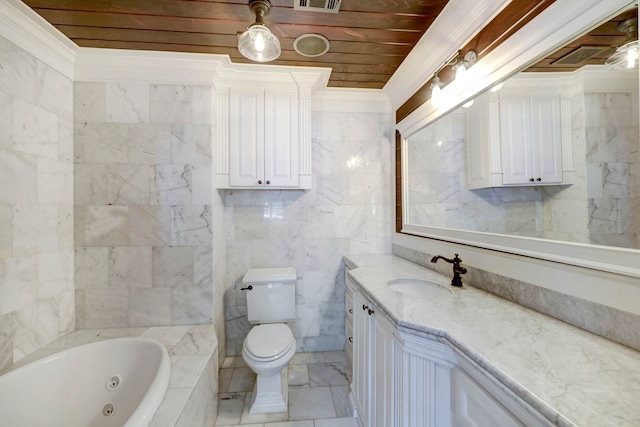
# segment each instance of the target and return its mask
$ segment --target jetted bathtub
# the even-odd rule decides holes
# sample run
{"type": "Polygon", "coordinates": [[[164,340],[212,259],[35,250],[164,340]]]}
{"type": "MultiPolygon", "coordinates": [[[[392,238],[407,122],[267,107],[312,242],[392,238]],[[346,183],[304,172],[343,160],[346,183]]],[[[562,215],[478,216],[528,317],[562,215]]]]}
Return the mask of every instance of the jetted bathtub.
{"type": "Polygon", "coordinates": [[[97,342],[75,347],[41,359],[0,376],[0,425],[7,427],[140,427],[148,425],[163,398],[169,382],[171,370],[170,358],[165,347],[156,341],[136,338],[123,338],[97,342]]]}

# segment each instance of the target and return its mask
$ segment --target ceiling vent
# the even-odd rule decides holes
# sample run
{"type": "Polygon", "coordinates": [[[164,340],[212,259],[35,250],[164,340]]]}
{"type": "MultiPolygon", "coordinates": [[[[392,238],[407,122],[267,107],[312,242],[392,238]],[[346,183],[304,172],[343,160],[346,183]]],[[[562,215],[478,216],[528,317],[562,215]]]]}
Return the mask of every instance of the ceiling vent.
{"type": "Polygon", "coordinates": [[[330,13],[338,13],[341,4],[341,0],[294,0],[294,10],[308,11],[330,13]]]}
{"type": "Polygon", "coordinates": [[[579,65],[584,63],[588,60],[593,57],[601,54],[606,51],[612,48],[609,46],[581,46],[573,51],[551,63],[551,66],[559,67],[563,67],[575,65],[579,65]]]}

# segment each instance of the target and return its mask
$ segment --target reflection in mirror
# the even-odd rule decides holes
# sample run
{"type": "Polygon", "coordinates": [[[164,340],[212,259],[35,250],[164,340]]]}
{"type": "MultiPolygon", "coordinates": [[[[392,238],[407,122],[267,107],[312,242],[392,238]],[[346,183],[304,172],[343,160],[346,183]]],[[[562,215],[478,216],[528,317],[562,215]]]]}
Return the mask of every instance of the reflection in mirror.
{"type": "MultiPolygon", "coordinates": [[[[574,42],[532,67],[533,71],[553,71],[544,73],[521,73],[505,83],[501,91],[480,94],[470,108],[459,108],[410,136],[406,144],[405,224],[495,233],[630,248],[640,248],[640,150],[638,122],[638,70],[606,71],[601,64],[615,49],[599,49],[599,53],[591,57],[575,55],[580,61],[578,69],[568,67],[559,58],[580,48],[574,42]]],[[[615,28],[616,23],[638,12],[627,12],[598,28],[615,28]]],[[[584,36],[581,43],[594,43],[593,36],[584,36]]],[[[622,33],[619,44],[626,39],[622,33]]]]}

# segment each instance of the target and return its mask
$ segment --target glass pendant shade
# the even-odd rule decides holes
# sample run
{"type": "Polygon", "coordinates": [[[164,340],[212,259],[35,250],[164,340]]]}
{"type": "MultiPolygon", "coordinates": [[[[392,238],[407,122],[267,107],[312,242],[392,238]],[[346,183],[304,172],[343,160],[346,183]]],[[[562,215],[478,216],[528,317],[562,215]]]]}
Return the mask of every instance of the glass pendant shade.
{"type": "Polygon", "coordinates": [[[243,56],[253,61],[260,62],[269,62],[278,58],[281,53],[281,48],[280,43],[276,36],[264,25],[260,24],[254,24],[243,33],[238,36],[238,49],[243,56]]]}
{"type": "Polygon", "coordinates": [[[609,57],[605,63],[605,69],[612,70],[627,69],[638,68],[638,41],[636,40],[625,44],[617,48],[616,52],[610,57],[609,57]]]}
{"type": "Polygon", "coordinates": [[[617,48],[615,53],[605,61],[605,69],[610,70],[617,70],[638,68],[638,48],[637,21],[637,16],[624,21],[617,26],[617,31],[626,33],[626,40],[621,46],[617,48]]]}

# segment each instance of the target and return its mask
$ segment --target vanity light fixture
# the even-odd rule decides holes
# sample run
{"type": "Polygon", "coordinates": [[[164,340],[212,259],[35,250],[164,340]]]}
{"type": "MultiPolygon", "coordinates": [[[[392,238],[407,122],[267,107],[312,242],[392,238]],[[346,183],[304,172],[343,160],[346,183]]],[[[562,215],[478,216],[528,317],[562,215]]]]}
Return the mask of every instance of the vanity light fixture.
{"type": "Polygon", "coordinates": [[[238,35],[238,49],[243,56],[253,61],[260,62],[269,62],[278,58],[281,52],[281,48],[279,40],[269,29],[264,22],[264,17],[270,13],[271,4],[269,0],[249,0],[249,7],[256,17],[255,22],[248,27],[246,31],[238,35]]]}
{"type": "Polygon", "coordinates": [[[621,46],[617,48],[615,53],[605,61],[605,69],[610,70],[630,69],[638,67],[638,30],[637,26],[638,24],[637,17],[633,17],[622,22],[616,27],[617,31],[626,33],[626,40],[621,46]]]}
{"type": "Polygon", "coordinates": [[[456,74],[455,80],[458,84],[462,83],[465,79],[466,71],[473,65],[474,65],[477,59],[477,55],[475,51],[471,50],[464,55],[463,55],[461,50],[459,50],[457,55],[454,60],[453,65],[453,69],[456,74]]]}
{"type": "Polygon", "coordinates": [[[442,105],[443,99],[442,95],[441,90],[444,85],[438,76],[436,71],[433,81],[430,86],[431,92],[431,96],[430,100],[433,107],[438,108],[442,105]]]}

